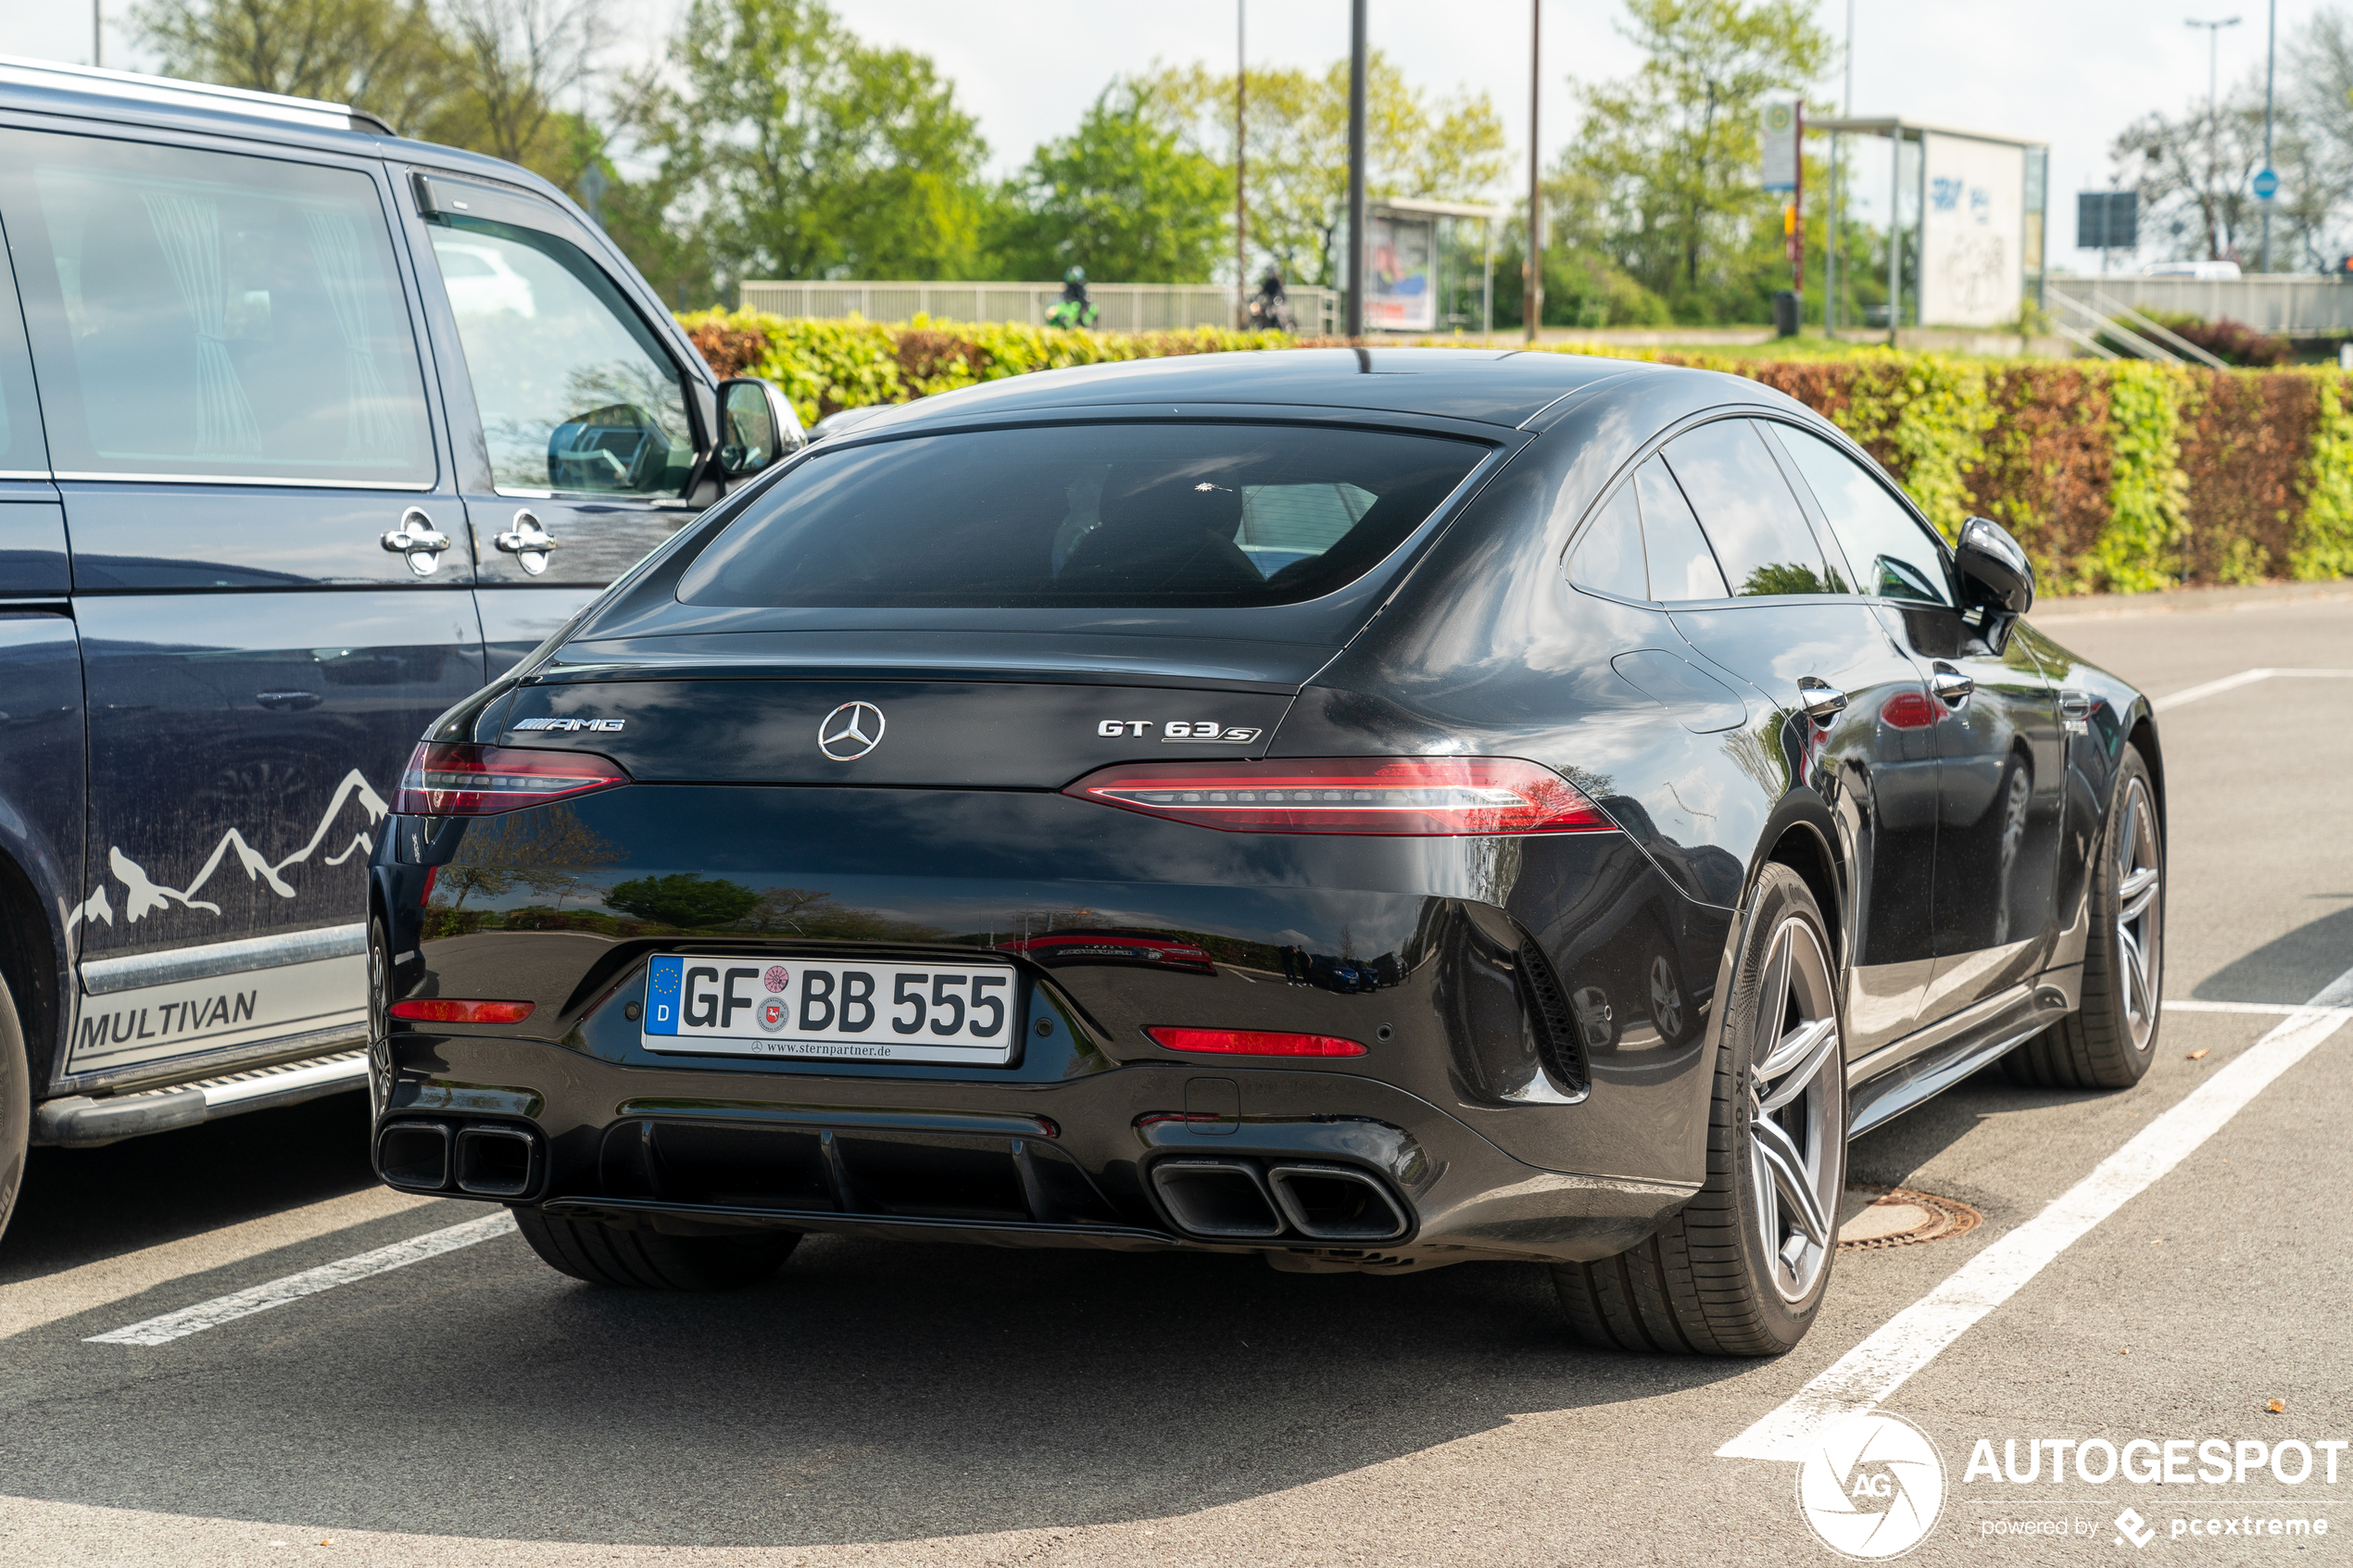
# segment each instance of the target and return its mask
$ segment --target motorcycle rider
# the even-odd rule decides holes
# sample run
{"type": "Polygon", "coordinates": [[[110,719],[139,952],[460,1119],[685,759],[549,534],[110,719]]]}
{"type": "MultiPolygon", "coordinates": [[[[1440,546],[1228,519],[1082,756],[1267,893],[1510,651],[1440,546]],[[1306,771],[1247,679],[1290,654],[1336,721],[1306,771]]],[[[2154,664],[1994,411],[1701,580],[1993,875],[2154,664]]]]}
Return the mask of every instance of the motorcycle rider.
{"type": "Polygon", "coordinates": [[[1252,330],[1296,332],[1296,321],[1288,307],[1286,291],[1279,270],[1271,265],[1261,281],[1259,291],[1249,302],[1247,325],[1252,330]]]}
{"type": "Polygon", "coordinates": [[[1047,314],[1047,325],[1058,327],[1092,327],[1101,314],[1089,298],[1084,267],[1074,265],[1065,271],[1062,296],[1047,314]]]}

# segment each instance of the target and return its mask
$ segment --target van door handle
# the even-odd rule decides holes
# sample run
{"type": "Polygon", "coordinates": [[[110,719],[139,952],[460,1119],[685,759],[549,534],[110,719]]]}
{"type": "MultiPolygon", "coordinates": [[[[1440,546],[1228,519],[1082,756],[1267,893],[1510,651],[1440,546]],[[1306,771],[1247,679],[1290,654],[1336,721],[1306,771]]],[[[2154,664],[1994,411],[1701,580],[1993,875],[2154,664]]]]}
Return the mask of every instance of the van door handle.
{"type": "Polygon", "coordinates": [[[558,547],[560,542],[547,531],[534,513],[526,508],[516,511],[511,529],[494,535],[494,545],[499,551],[515,555],[519,563],[529,575],[536,576],[544,573],[548,564],[548,553],[558,547]]]}
{"type": "Polygon", "coordinates": [[[435,527],[431,519],[422,508],[412,507],[403,513],[398,527],[382,535],[380,542],[384,551],[404,555],[412,572],[419,577],[430,576],[437,570],[440,555],[450,547],[451,541],[435,527]]]}
{"type": "Polygon", "coordinates": [[[1931,668],[1930,684],[1934,695],[1949,708],[1957,709],[1969,700],[1974,690],[1974,681],[1947,663],[1938,661],[1931,668]]]}
{"type": "Polygon", "coordinates": [[[1798,681],[1799,706],[1818,724],[1827,725],[1831,720],[1848,707],[1849,700],[1845,693],[1813,676],[1803,676],[1798,681]]]}

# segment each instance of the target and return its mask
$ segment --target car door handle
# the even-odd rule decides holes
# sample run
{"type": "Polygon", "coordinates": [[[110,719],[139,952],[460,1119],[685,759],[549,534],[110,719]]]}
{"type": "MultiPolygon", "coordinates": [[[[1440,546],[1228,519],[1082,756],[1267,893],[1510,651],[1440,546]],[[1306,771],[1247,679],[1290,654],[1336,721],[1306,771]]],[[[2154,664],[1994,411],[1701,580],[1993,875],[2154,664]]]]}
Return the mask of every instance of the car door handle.
{"type": "Polygon", "coordinates": [[[511,529],[494,535],[494,545],[499,551],[514,555],[526,573],[535,576],[544,573],[548,564],[548,553],[558,547],[560,542],[547,532],[535,515],[526,508],[517,510],[511,529]]]}
{"type": "Polygon", "coordinates": [[[1934,695],[1949,708],[1957,709],[1969,699],[1974,689],[1973,679],[1941,661],[1932,666],[1930,684],[1934,695]]]}
{"type": "Polygon", "coordinates": [[[255,696],[258,705],[269,710],[284,712],[302,711],[318,707],[323,699],[321,694],[300,690],[262,691],[255,696]]]}
{"type": "Polygon", "coordinates": [[[422,508],[412,508],[404,512],[396,528],[383,534],[380,541],[384,551],[404,555],[412,572],[419,577],[430,576],[437,570],[440,555],[450,547],[451,541],[434,526],[430,517],[422,508]]]}
{"type": "Polygon", "coordinates": [[[1800,677],[1797,684],[1800,705],[1806,713],[1818,723],[1826,725],[1835,715],[1847,709],[1849,700],[1845,693],[1813,676],[1800,677]]]}

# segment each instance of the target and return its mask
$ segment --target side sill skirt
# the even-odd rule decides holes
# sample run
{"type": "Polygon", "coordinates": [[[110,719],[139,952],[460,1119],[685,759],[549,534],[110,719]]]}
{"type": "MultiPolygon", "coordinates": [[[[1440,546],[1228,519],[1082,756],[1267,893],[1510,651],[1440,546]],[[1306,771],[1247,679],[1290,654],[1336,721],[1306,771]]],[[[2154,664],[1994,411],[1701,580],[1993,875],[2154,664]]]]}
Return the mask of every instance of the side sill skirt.
{"type": "Polygon", "coordinates": [[[367,1052],[358,1049],[180,1085],[111,1097],[69,1096],[36,1105],[31,1141],[36,1145],[78,1148],[96,1147],[129,1137],[189,1126],[247,1111],[294,1104],[366,1085],[367,1052]]]}
{"type": "Polygon", "coordinates": [[[2021,1045],[2072,1010],[2063,991],[2048,984],[2020,985],[1887,1047],[1848,1066],[1849,1135],[1850,1140],[1916,1107],[2021,1045]]]}

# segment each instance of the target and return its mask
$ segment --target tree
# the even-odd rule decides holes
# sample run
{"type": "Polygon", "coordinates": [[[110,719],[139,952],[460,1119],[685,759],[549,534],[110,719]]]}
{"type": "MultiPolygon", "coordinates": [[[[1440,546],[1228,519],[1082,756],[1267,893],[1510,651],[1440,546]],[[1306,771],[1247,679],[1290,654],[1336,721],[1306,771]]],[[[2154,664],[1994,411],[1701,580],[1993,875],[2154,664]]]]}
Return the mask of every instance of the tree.
{"type": "Polygon", "coordinates": [[[1039,145],[1026,169],[1002,190],[988,246],[998,276],[1052,280],[1076,263],[1101,279],[1138,282],[1192,282],[1208,281],[1227,243],[1231,182],[1213,158],[1185,144],[1180,132],[1156,103],[1152,85],[1115,81],[1090,105],[1074,135],[1039,145]]]}
{"type": "Polygon", "coordinates": [[[686,232],[714,279],[845,277],[896,278],[969,275],[975,262],[982,201],[977,177],[986,150],[975,125],[928,58],[908,50],[870,47],[849,33],[819,0],[694,0],[670,49],[670,72],[634,78],[625,89],[634,125],[661,165],[653,200],[667,225],[686,232]]]}
{"type": "Polygon", "coordinates": [[[443,139],[532,168],[562,184],[569,184],[586,162],[577,144],[585,126],[558,110],[559,97],[585,84],[594,75],[604,37],[595,0],[456,0],[448,6],[446,52],[452,65],[451,91],[433,118],[434,129],[443,139]]]}
{"type": "MultiPolygon", "coordinates": [[[[1337,286],[1347,211],[1349,66],[1343,59],[1320,75],[1300,70],[1252,71],[1247,74],[1249,237],[1254,249],[1292,281],[1337,286]]],[[[1508,161],[1501,118],[1484,94],[1434,99],[1411,86],[1384,54],[1375,50],[1367,62],[1367,194],[1375,201],[1400,196],[1475,201],[1504,175],[1508,161]]],[[[1232,194],[1234,78],[1196,66],[1147,77],[1156,105],[1223,171],[1227,207],[1232,194]]]]}
{"type": "Polygon", "coordinates": [[[2154,240],[2178,257],[2236,260],[2259,216],[2249,184],[2262,162],[2262,112],[2260,97],[2235,92],[2210,118],[2203,101],[2177,117],[2154,112],[2131,124],[2110,146],[2119,182],[2140,193],[2143,243],[2154,240]]]}
{"type": "Polygon", "coordinates": [[[761,905],[761,895],[739,884],[690,872],[636,878],[615,884],[603,895],[605,906],[644,922],[684,929],[695,929],[726,925],[742,919],[761,905]]]}
{"type": "Polygon", "coordinates": [[[462,909],[468,897],[503,897],[520,890],[558,899],[593,891],[593,885],[582,873],[621,859],[621,850],[587,825],[571,806],[556,804],[533,811],[508,813],[470,823],[455,855],[434,876],[433,909],[451,914],[462,909]]]}
{"type": "Polygon", "coordinates": [[[1576,238],[1688,317],[1705,317],[1750,294],[1759,225],[1778,219],[1778,201],[1757,188],[1760,117],[1767,95],[1798,89],[1822,72],[1831,56],[1830,36],[1813,23],[1806,0],[1629,0],[1624,32],[1646,56],[1631,79],[1578,89],[1584,111],[1579,132],[1554,173],[1586,193],[1579,205],[1553,215],[1576,238]]]}
{"type": "Polygon", "coordinates": [[[444,40],[423,0],[387,4],[381,0],[149,0],[132,14],[134,30],[166,75],[260,91],[348,103],[409,132],[420,127],[446,95],[447,62],[444,40]]]}

